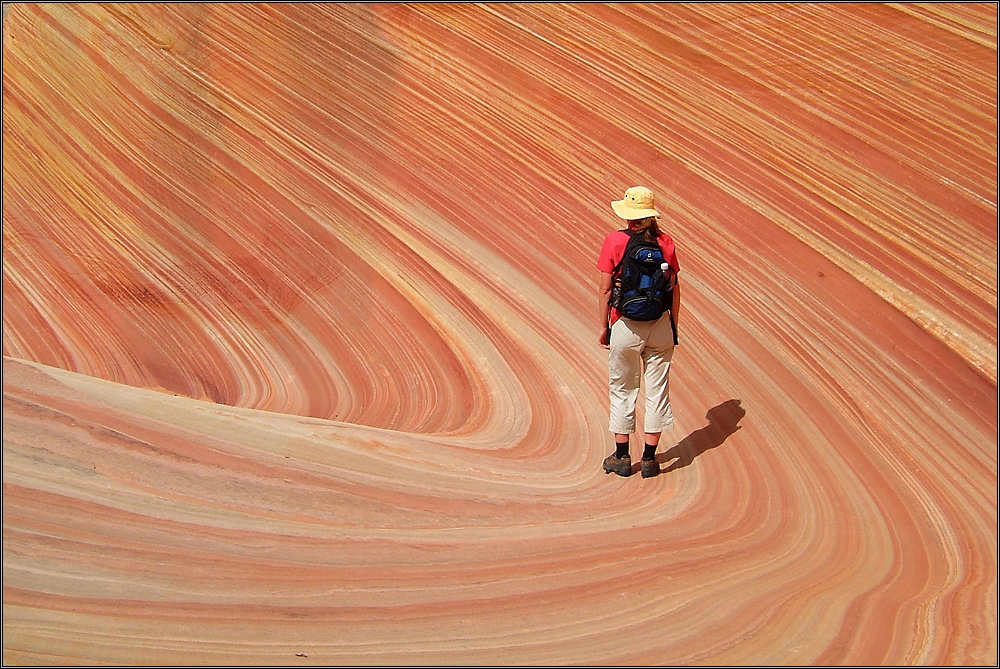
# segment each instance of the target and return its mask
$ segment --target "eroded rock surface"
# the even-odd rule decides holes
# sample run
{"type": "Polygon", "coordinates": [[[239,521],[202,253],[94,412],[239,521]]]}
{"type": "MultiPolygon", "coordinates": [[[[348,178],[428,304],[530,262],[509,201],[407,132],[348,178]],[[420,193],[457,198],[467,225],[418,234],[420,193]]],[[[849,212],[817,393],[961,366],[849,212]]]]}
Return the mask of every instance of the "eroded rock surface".
{"type": "Polygon", "coordinates": [[[83,5],[6,5],[3,29],[3,654],[5,664],[988,664],[997,662],[997,114],[996,4],[880,5],[83,5]],[[608,204],[637,183],[652,188],[679,250],[685,299],[671,389],[677,424],[660,449],[665,474],[655,479],[607,477],[606,354],[596,343],[596,257],[602,237],[619,225],[608,204]]]}

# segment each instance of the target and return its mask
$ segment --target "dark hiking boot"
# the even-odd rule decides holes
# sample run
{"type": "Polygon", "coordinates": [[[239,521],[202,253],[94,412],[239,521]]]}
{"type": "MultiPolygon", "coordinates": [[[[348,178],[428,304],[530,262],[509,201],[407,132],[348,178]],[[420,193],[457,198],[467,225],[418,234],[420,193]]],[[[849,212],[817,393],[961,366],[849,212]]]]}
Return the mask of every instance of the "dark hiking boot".
{"type": "Polygon", "coordinates": [[[660,472],[659,464],[654,458],[649,459],[642,459],[640,462],[641,477],[646,478],[657,476],[660,472]]]}
{"type": "Polygon", "coordinates": [[[630,476],[632,467],[630,455],[625,455],[619,458],[614,453],[605,459],[603,465],[604,470],[607,474],[613,472],[621,476],[626,477],[630,476]]]}

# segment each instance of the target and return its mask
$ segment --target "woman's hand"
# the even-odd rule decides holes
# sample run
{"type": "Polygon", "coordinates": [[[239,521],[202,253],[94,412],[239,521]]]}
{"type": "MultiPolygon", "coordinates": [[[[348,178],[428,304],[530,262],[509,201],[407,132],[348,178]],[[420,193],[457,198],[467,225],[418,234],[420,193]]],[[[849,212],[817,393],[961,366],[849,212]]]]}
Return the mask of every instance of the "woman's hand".
{"type": "Polygon", "coordinates": [[[610,345],[610,328],[606,326],[601,328],[599,336],[599,342],[602,348],[609,349],[610,345]]]}

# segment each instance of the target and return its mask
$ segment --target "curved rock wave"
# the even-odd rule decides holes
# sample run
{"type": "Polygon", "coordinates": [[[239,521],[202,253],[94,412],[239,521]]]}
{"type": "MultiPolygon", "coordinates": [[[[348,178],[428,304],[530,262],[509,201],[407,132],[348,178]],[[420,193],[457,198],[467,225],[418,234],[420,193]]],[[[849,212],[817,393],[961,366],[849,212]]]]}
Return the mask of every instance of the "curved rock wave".
{"type": "Polygon", "coordinates": [[[996,662],[996,5],[272,5],[10,5],[3,24],[4,663],[161,664],[979,664],[996,662]],[[596,345],[596,254],[604,235],[620,225],[607,203],[640,182],[650,187],[679,250],[685,298],[671,383],[676,426],[664,439],[658,479],[606,477],[599,468],[608,448],[605,353],[596,345]]]}

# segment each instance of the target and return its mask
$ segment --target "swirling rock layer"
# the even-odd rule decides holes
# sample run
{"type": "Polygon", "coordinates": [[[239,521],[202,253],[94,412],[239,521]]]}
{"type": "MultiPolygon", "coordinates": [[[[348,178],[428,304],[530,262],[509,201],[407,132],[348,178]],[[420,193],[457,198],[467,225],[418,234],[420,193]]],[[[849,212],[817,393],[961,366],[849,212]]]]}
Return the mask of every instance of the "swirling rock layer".
{"type": "Polygon", "coordinates": [[[15,664],[988,664],[997,662],[997,320],[996,5],[113,5],[13,5],[3,23],[3,656],[15,664]],[[608,450],[605,352],[596,345],[596,254],[603,236],[619,225],[607,204],[636,183],[651,187],[679,250],[685,297],[671,386],[676,423],[660,451],[664,475],[653,479],[607,477],[599,469],[608,450]]]}

